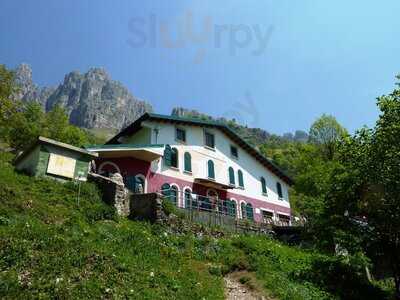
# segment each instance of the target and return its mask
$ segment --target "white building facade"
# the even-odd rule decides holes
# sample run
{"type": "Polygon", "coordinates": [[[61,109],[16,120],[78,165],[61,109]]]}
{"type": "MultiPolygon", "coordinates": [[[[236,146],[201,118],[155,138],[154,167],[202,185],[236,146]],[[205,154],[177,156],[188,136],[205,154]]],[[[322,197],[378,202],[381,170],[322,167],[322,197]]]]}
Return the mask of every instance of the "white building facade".
{"type": "Polygon", "coordinates": [[[176,205],[183,208],[204,208],[220,210],[224,210],[235,218],[250,219],[259,222],[268,222],[272,220],[279,220],[285,223],[289,223],[290,217],[289,188],[292,183],[291,179],[280,170],[275,165],[244,141],[229,128],[220,123],[152,114],[145,114],[131,125],[114,137],[105,145],[100,148],[95,149],[101,157],[97,164],[97,172],[118,172],[122,174],[128,186],[134,187],[138,182],[143,186],[145,192],[164,192],[168,189],[168,194],[176,205]]]}

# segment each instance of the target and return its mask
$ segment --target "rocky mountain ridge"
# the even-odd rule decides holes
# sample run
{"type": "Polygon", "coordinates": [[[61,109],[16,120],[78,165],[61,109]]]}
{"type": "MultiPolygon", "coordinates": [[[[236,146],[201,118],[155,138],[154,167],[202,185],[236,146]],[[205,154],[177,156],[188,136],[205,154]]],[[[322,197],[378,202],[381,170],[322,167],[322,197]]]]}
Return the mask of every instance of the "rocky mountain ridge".
{"type": "Polygon", "coordinates": [[[16,97],[23,101],[37,101],[47,112],[57,105],[63,107],[68,114],[71,124],[81,127],[90,129],[95,128],[105,128],[120,129],[128,125],[144,113],[152,111],[152,106],[147,102],[140,100],[135,97],[120,83],[111,79],[105,70],[101,68],[92,68],[83,74],[77,71],[69,72],[64,78],[63,82],[56,87],[40,87],[33,82],[31,67],[25,64],[21,64],[15,71],[17,84],[21,87],[16,97]]]}

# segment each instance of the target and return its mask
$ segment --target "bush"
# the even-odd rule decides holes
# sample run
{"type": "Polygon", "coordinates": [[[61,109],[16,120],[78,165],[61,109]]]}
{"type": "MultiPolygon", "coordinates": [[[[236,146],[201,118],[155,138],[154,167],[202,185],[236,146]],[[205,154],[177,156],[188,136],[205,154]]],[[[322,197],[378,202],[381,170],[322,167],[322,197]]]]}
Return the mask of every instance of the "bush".
{"type": "Polygon", "coordinates": [[[303,270],[298,276],[294,276],[299,280],[304,280],[312,282],[342,299],[385,299],[388,295],[379,288],[371,284],[366,277],[363,266],[360,268],[360,264],[349,264],[348,261],[341,257],[337,257],[317,256],[312,262],[309,269],[303,270]]]}

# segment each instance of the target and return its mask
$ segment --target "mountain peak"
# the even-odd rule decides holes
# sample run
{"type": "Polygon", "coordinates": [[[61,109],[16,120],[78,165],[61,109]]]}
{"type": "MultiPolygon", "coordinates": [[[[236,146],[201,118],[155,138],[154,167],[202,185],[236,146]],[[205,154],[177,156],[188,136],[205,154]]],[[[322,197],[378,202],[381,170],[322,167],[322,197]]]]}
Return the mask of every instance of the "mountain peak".
{"type": "Polygon", "coordinates": [[[120,83],[111,79],[109,75],[105,69],[96,67],[89,69],[86,73],[82,74],[78,71],[73,71],[66,74],[62,83],[59,84],[57,88],[40,88],[32,82],[32,70],[30,66],[26,64],[22,64],[16,68],[16,76],[20,89],[17,98],[24,101],[38,101],[47,111],[56,106],[60,106],[64,108],[68,114],[70,122],[75,125],[86,128],[107,128],[120,129],[126,126],[143,114],[148,111],[152,111],[152,107],[149,103],[139,100],[135,97],[120,83]]]}

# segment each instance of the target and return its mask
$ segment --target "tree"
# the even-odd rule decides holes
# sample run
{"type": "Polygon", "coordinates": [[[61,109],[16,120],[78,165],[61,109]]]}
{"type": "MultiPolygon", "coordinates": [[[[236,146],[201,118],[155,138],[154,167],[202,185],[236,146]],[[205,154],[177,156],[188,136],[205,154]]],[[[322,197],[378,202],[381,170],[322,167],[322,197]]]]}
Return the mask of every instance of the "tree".
{"type": "Polygon", "coordinates": [[[378,98],[378,106],[381,111],[381,114],[374,129],[370,143],[364,151],[367,153],[366,158],[368,166],[368,172],[367,177],[368,189],[364,191],[363,196],[361,200],[368,218],[368,222],[374,229],[374,234],[376,238],[382,246],[384,252],[390,259],[396,286],[396,294],[398,299],[400,299],[400,171],[400,89],[395,89],[392,94],[378,98]]]}
{"type": "Polygon", "coordinates": [[[334,237],[336,232],[345,232],[347,242],[351,241],[353,246],[360,247],[372,258],[380,255],[389,261],[395,283],[397,300],[400,298],[400,158],[400,89],[396,89],[390,94],[378,98],[377,104],[381,112],[378,121],[373,129],[362,128],[352,137],[343,140],[338,149],[338,158],[344,168],[337,169],[332,179],[332,185],[326,201],[325,214],[329,221],[334,237]]]}
{"type": "Polygon", "coordinates": [[[57,139],[61,141],[66,141],[66,137],[65,137],[67,129],[69,125],[69,123],[68,116],[63,108],[59,106],[55,106],[53,109],[46,114],[46,126],[45,131],[46,129],[45,135],[50,138],[55,139],[57,139]]]}
{"type": "Polygon", "coordinates": [[[11,122],[10,121],[11,116],[16,112],[16,103],[12,98],[16,90],[15,82],[14,73],[6,68],[4,65],[0,65],[0,138],[7,141],[8,131],[10,127],[11,122]]]}
{"type": "Polygon", "coordinates": [[[309,138],[310,142],[320,146],[325,154],[326,159],[332,160],[334,156],[337,144],[347,133],[347,132],[337,121],[335,117],[328,115],[324,114],[314,122],[311,127],[309,133],[309,138]]]}
{"type": "Polygon", "coordinates": [[[29,102],[20,105],[18,110],[9,117],[9,121],[11,122],[8,134],[7,139],[11,147],[15,149],[16,151],[23,150],[30,145],[36,140],[39,135],[45,135],[44,129],[45,125],[45,114],[39,104],[35,102],[29,102]]]}

